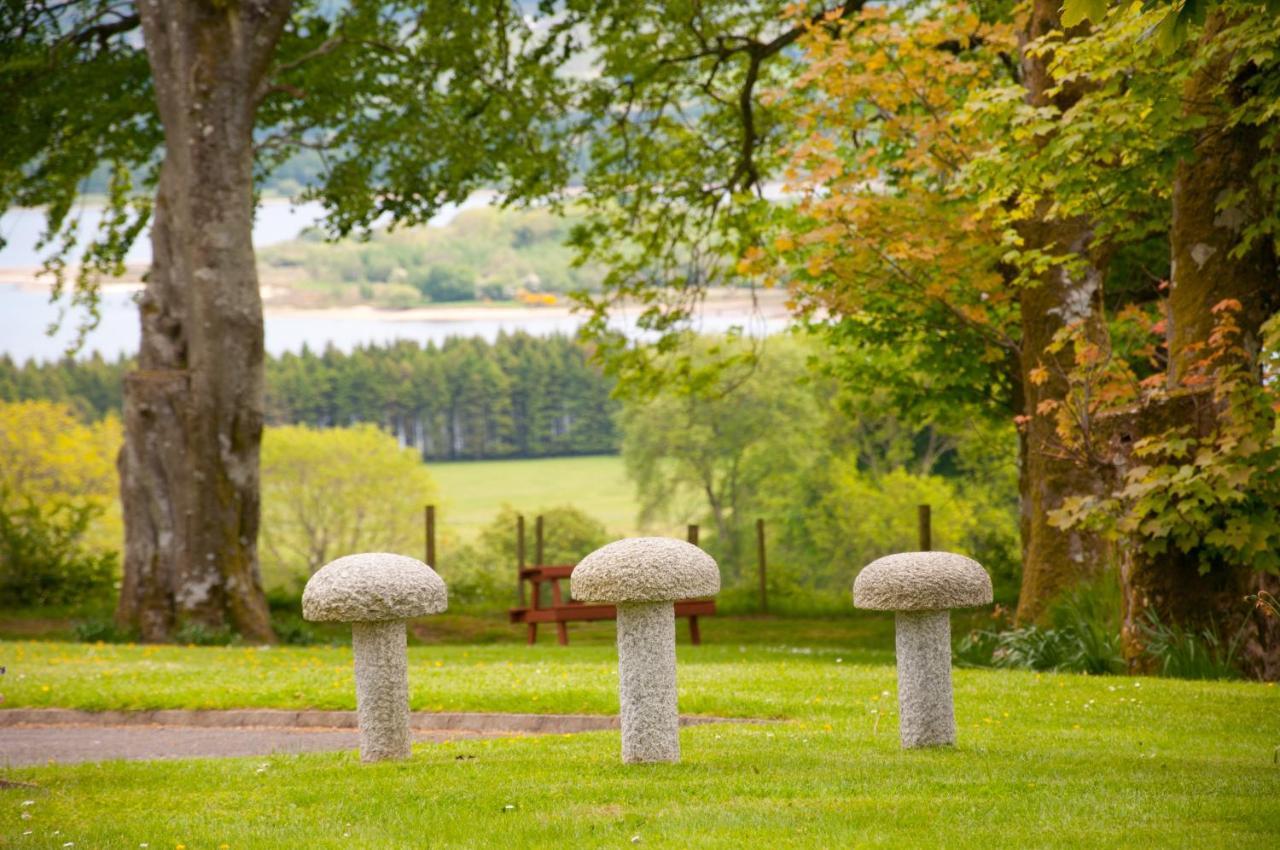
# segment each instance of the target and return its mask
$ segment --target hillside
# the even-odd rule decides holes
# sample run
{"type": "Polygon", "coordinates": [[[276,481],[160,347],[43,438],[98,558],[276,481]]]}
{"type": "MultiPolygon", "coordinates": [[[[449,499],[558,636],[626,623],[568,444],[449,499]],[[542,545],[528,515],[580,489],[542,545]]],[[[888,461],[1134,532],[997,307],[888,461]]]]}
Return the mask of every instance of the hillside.
{"type": "Polygon", "coordinates": [[[377,231],[366,240],[351,239],[329,242],[319,230],[306,231],[301,238],[259,250],[259,265],[269,302],[305,307],[368,305],[401,308],[452,302],[517,302],[536,306],[562,303],[568,291],[596,288],[600,275],[596,269],[573,267],[573,251],[565,244],[574,221],[543,209],[513,210],[484,207],[462,211],[445,227],[427,226],[377,231]]]}

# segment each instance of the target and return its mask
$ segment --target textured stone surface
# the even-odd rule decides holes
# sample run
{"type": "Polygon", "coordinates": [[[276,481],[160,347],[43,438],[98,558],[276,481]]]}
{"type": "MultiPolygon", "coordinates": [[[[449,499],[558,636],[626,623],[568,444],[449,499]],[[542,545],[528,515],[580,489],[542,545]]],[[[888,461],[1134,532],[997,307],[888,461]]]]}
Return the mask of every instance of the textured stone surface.
{"type": "Polygon", "coordinates": [[[353,623],[352,630],[361,760],[365,762],[409,758],[410,746],[406,630],[403,620],[390,622],[353,623]]]}
{"type": "Polygon", "coordinates": [[[571,595],[575,599],[587,602],[608,603],[672,601],[713,595],[720,590],[720,576],[716,561],[698,547],[683,541],[670,538],[648,537],[623,539],[607,545],[590,554],[577,565],[571,575],[571,595]]]}
{"type": "Polygon", "coordinates": [[[674,608],[672,602],[618,603],[617,618],[617,636],[619,656],[619,687],[621,718],[622,756],[624,763],[675,762],[680,758],[677,699],[674,608]]]}
{"type": "Polygon", "coordinates": [[[308,581],[303,594],[303,616],[309,621],[366,622],[398,620],[443,612],[447,606],[447,593],[445,583],[429,566],[413,558],[389,553],[362,553],[339,558],[322,567],[308,581]]]}
{"type": "Polygon", "coordinates": [[[992,587],[989,575],[976,561],[960,555],[944,552],[931,551],[899,553],[878,559],[864,568],[855,579],[853,593],[855,606],[863,609],[898,611],[929,611],[985,605],[992,601],[992,587]]]}
{"type": "MultiPolygon", "coordinates": [[[[170,726],[150,728],[138,725],[123,726],[0,726],[0,768],[24,765],[46,765],[51,761],[64,764],[122,759],[135,760],[260,756],[282,753],[349,751],[358,747],[358,734],[354,728],[308,727],[250,727],[246,728],[170,726]]],[[[441,743],[447,741],[499,737],[505,733],[479,732],[464,730],[414,731],[413,738],[416,743],[441,743]]]]}
{"type": "Polygon", "coordinates": [[[949,612],[943,611],[904,611],[896,614],[896,656],[898,687],[900,738],[903,748],[954,745],[956,733],[952,693],[949,612]]]}

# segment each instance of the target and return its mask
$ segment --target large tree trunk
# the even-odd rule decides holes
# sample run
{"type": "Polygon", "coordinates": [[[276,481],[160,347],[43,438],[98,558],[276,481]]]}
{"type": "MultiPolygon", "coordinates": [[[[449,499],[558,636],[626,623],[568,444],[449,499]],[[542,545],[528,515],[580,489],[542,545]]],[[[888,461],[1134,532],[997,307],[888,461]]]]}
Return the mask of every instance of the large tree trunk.
{"type": "Polygon", "coordinates": [[[126,534],[124,576],[117,618],[139,628],[145,640],[165,640],[183,623],[232,627],[254,641],[273,639],[258,568],[259,450],[263,417],[263,321],[252,241],[253,199],[253,125],[264,77],[289,12],[290,0],[169,0],[138,4],[166,142],[153,222],[153,261],[141,303],[142,337],[137,369],[125,383],[125,445],[119,458],[126,534]]]}
{"type": "MultiPolygon", "coordinates": [[[[1083,268],[1072,273],[1065,267],[1049,268],[1035,285],[1021,290],[1021,371],[1026,429],[1019,446],[1022,450],[1020,479],[1023,543],[1023,573],[1016,618],[1020,622],[1032,621],[1042,615],[1053,598],[1102,568],[1106,554],[1101,538],[1078,530],[1062,530],[1050,524],[1048,517],[1069,496],[1094,493],[1100,484],[1093,473],[1062,451],[1053,418],[1037,411],[1045,399],[1063,399],[1067,392],[1066,375],[1074,367],[1070,346],[1056,355],[1045,352],[1057,333],[1067,325],[1082,324],[1087,337],[1105,344],[1106,331],[1102,310],[1102,285],[1106,256],[1104,246],[1095,245],[1089,219],[1048,220],[1042,215],[1019,229],[1027,247],[1068,253],[1081,259],[1083,268]],[[1032,381],[1031,371],[1042,367],[1048,370],[1047,381],[1032,381]]],[[[1065,112],[1079,97],[1079,90],[1068,87],[1050,95],[1054,83],[1048,71],[1049,55],[1024,52],[1021,61],[1027,101],[1036,106],[1052,105],[1065,112]]],[[[1035,0],[1022,38],[1023,46],[1060,26],[1058,0],[1035,0]]],[[[1045,213],[1051,205],[1046,198],[1039,207],[1045,213]]]]}
{"type": "MultiPolygon", "coordinates": [[[[1178,388],[1197,369],[1216,319],[1211,308],[1229,298],[1242,304],[1236,319],[1243,332],[1246,349],[1256,350],[1260,327],[1280,306],[1280,269],[1272,242],[1263,236],[1242,256],[1232,257],[1245,227],[1265,213],[1252,171],[1262,155],[1262,131],[1256,127],[1227,127],[1225,116],[1243,100],[1247,79],[1224,80],[1227,56],[1204,64],[1188,81],[1183,98],[1190,115],[1206,121],[1197,135],[1193,156],[1176,167],[1171,238],[1173,268],[1169,300],[1169,398],[1136,411],[1131,438],[1158,435],[1174,425],[1191,425],[1202,438],[1214,430],[1222,411],[1209,401],[1210,391],[1178,388]],[[1239,192],[1238,205],[1220,210],[1221,202],[1239,192]],[[1227,82],[1227,98],[1222,98],[1219,86],[1227,82]]],[[[1213,625],[1229,638],[1243,631],[1242,660],[1248,674],[1270,680],[1280,679],[1280,620],[1250,609],[1242,597],[1260,589],[1274,591],[1280,580],[1255,571],[1250,564],[1217,565],[1201,575],[1202,557],[1195,551],[1152,556],[1131,545],[1122,569],[1126,655],[1133,669],[1145,669],[1142,624],[1151,610],[1164,622],[1199,630],[1213,625]]],[[[1207,22],[1200,44],[1209,45],[1224,25],[1221,13],[1214,13],[1207,22]]]]}

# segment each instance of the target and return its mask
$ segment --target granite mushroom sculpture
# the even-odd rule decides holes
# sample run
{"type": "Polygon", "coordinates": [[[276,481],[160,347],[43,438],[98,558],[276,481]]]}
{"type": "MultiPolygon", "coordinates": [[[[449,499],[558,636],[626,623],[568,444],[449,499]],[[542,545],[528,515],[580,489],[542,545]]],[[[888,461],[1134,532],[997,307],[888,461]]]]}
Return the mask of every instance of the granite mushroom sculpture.
{"type": "Polygon", "coordinates": [[[343,557],[326,564],[309,579],[302,595],[303,615],[306,620],[351,623],[361,760],[367,762],[408,758],[410,750],[406,631],[406,619],[443,612],[447,606],[446,584],[429,566],[413,558],[389,553],[364,553],[343,557]]]}
{"type": "Polygon", "coordinates": [[[676,762],[680,757],[676,677],[674,601],[683,599],[710,596],[720,591],[720,576],[716,561],[698,547],[672,538],[629,538],[608,544],[585,557],[573,570],[570,580],[572,597],[585,602],[616,604],[622,753],[623,763],[676,762]]]}
{"type": "Polygon", "coordinates": [[[896,612],[895,632],[900,738],[903,748],[954,745],[956,734],[951,677],[950,609],[986,605],[993,600],[990,577],[976,561],[960,555],[936,551],[898,553],[873,561],[858,574],[853,585],[854,604],[858,608],[896,612]]]}

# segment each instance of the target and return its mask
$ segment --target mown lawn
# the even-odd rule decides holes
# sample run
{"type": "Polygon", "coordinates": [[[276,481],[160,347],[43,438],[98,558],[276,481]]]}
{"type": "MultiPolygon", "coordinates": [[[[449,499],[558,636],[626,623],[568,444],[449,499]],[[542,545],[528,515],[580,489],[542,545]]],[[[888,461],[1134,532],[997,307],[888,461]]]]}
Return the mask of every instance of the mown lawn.
{"type": "MultiPolygon", "coordinates": [[[[634,486],[627,477],[622,459],[618,455],[559,458],[429,463],[428,467],[438,486],[441,515],[441,532],[453,534],[461,541],[470,541],[508,504],[528,517],[531,547],[533,516],[541,509],[571,504],[604,523],[613,536],[631,536],[640,532],[637,522],[639,507],[635,497],[634,486]]],[[[441,551],[442,562],[448,553],[441,551]]]]}
{"type": "MultiPolygon", "coordinates": [[[[959,670],[955,674],[959,745],[952,750],[903,752],[897,747],[894,672],[883,629],[826,636],[809,626],[811,639],[737,643],[729,640],[679,648],[681,705],[684,712],[774,719],[770,724],[700,726],[682,731],[682,764],[624,767],[619,763],[617,732],[421,745],[409,763],[360,766],[353,753],[171,762],[93,764],[9,769],[3,777],[40,786],[0,789],[0,847],[237,847],[735,847],[755,845],[821,847],[1275,847],[1280,841],[1280,688],[1256,684],[959,670]]],[[[349,648],[187,648],[8,642],[0,645],[5,706],[60,706],[90,708],[229,707],[354,707],[349,648]]],[[[583,643],[569,647],[431,645],[411,647],[411,700],[416,709],[613,713],[617,707],[614,651],[607,644],[583,643]]]]}

